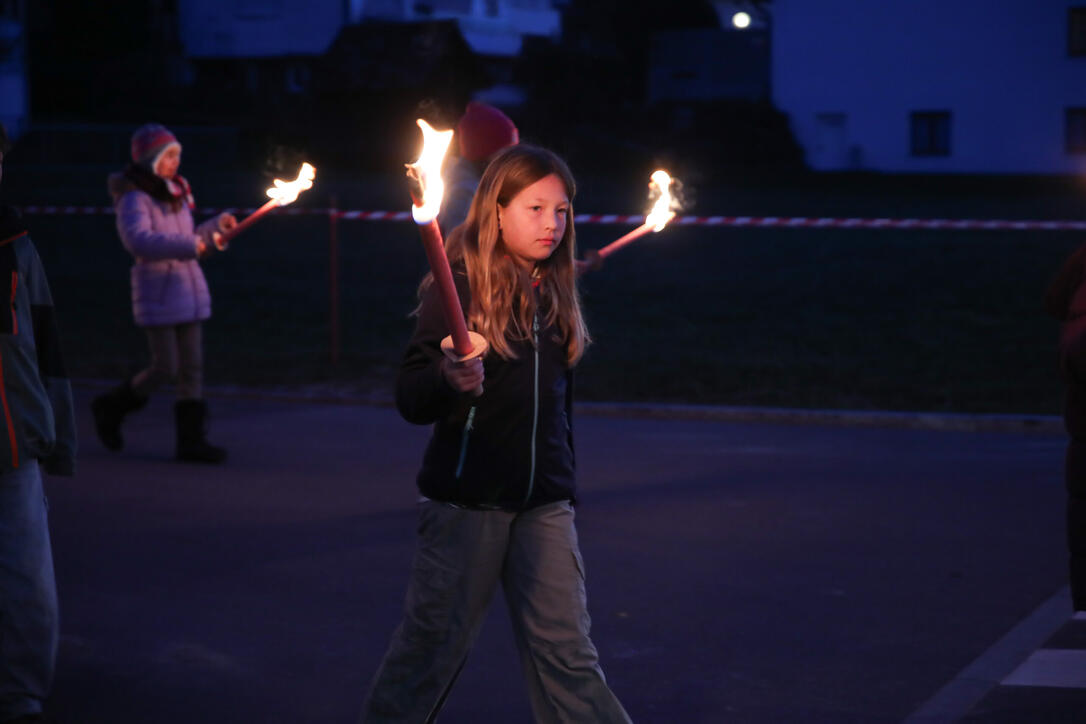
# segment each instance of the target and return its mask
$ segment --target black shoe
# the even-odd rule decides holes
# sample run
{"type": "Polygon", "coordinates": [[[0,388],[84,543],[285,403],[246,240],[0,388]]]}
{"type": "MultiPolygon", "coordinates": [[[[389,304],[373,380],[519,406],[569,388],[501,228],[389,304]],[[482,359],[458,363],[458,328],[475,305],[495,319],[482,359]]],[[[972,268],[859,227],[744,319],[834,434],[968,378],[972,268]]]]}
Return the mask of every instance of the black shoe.
{"type": "Polygon", "coordinates": [[[91,403],[91,408],[95,421],[96,431],[103,445],[109,450],[118,451],[122,449],[124,442],[121,433],[121,425],[126,415],[142,408],[147,404],[148,397],[139,395],[132,389],[130,381],[126,381],[116,388],[107,393],[94,398],[91,403]]]}
{"type": "Polygon", "coordinates": [[[224,461],[227,456],[226,450],[209,443],[206,438],[207,405],[203,400],[192,399],[175,402],[175,416],[177,435],[176,459],[180,461],[216,464],[224,461]]]}

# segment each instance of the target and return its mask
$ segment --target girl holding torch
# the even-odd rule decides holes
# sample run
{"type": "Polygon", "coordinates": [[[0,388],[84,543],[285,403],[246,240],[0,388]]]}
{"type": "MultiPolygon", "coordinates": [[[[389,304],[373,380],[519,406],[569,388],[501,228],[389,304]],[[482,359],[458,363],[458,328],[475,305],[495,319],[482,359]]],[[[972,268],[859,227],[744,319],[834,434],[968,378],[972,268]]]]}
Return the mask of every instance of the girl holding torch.
{"type": "Polygon", "coordinates": [[[168,129],[158,124],[147,124],[136,131],[131,140],[131,163],[121,172],[110,175],[108,187],[114,200],[117,228],[124,246],[135,258],[130,274],[135,322],[147,332],[151,361],[149,366],[111,391],[91,401],[97,433],[104,446],[113,451],[122,449],[121,423],[126,415],[143,407],[153,391],[166,381],[176,381],[176,459],[217,464],[226,458],[226,450],[206,442],[207,407],[202,397],[202,345],[201,322],[210,317],[210,297],[206,281],[198,262],[220,244],[221,234],[237,226],[236,218],[225,212],[194,227],[192,211],[195,206],[189,183],[178,173],[182,146],[168,129]]]}
{"type": "Polygon", "coordinates": [[[549,151],[522,144],[500,151],[485,170],[464,223],[453,230],[446,247],[461,303],[470,325],[486,338],[490,354],[459,363],[445,356],[439,346],[448,331],[438,290],[428,274],[421,284],[416,328],[401,365],[396,392],[398,409],[408,422],[435,425],[416,481],[423,497],[419,505],[419,537],[402,620],[375,677],[361,722],[433,722],[472,646],[499,583],[505,592],[535,718],[539,722],[629,722],[629,717],[605,681],[589,631],[583,567],[574,524],[575,474],[571,425],[573,368],[589,343],[574,278],[575,240],[571,204],[576,185],[565,163],[549,151]]]}

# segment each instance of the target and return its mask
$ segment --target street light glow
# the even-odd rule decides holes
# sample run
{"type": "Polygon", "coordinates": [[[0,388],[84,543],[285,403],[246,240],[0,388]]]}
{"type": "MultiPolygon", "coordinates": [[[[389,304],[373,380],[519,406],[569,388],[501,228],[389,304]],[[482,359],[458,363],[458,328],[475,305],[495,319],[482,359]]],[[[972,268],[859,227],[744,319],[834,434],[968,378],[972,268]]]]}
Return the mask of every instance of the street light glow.
{"type": "Polygon", "coordinates": [[[740,29],[745,29],[749,27],[751,23],[751,18],[749,14],[745,12],[736,12],[732,18],[732,23],[735,28],[740,29]]]}

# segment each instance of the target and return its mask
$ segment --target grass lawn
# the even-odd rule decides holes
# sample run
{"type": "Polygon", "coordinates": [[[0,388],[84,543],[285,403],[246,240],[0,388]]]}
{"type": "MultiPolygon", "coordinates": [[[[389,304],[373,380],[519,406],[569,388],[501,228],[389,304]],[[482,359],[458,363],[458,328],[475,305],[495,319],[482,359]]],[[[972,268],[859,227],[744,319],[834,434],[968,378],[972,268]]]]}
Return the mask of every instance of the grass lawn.
{"type": "MultiPolygon", "coordinates": [[[[922,231],[676,227],[634,243],[582,282],[585,308],[595,342],[579,370],[578,393],[584,399],[872,409],[1058,413],[1061,388],[1053,367],[1057,323],[1044,317],[1041,301],[1045,286],[1064,258],[1084,239],[1075,232],[922,231]]],[[[213,294],[214,318],[204,327],[208,384],[283,385],[329,382],[368,391],[389,389],[410,330],[415,285],[427,267],[411,223],[340,222],[341,363],[329,365],[328,221],[320,216],[267,218],[204,266],[213,294]]],[[[702,187],[694,214],[901,216],[967,218],[1084,218],[1086,199],[1070,182],[1004,179],[928,180],[888,177],[823,177],[790,184],[702,187]]],[[[146,361],[143,338],[130,321],[127,257],[107,216],[29,217],[28,221],[53,285],[70,371],[80,377],[117,378],[146,361]]],[[[638,213],[641,199],[625,200],[623,189],[614,181],[582,182],[581,212],[638,213]]],[[[343,185],[338,193],[344,208],[390,208],[387,196],[366,195],[366,185],[343,185]]],[[[600,247],[625,231],[626,227],[584,225],[577,230],[581,247],[600,247]]],[[[79,201],[24,188],[22,203],[79,201]]],[[[199,200],[206,205],[246,202],[204,194],[199,200]]],[[[311,203],[324,207],[328,198],[315,196],[311,203]]]]}

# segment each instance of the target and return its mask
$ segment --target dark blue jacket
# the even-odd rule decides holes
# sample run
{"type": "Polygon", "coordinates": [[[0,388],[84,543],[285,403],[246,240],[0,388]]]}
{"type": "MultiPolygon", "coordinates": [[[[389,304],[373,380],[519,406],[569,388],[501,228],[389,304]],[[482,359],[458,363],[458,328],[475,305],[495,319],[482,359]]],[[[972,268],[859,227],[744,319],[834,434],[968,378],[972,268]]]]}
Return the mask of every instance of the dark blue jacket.
{"type": "Polygon", "coordinates": [[[63,364],[50,289],[38,254],[14,209],[4,206],[0,211],[0,283],[7,308],[0,311],[0,473],[42,462],[47,472],[60,475],[74,474],[76,443],[71,387],[63,364]]]}
{"type": "MultiPolygon", "coordinates": [[[[484,392],[478,397],[453,390],[439,370],[441,340],[449,334],[435,284],[423,294],[415,331],[402,361],[396,389],[397,408],[408,422],[435,426],[416,480],[421,493],[429,499],[483,509],[520,510],[551,502],[575,499],[574,453],[572,435],[572,371],[567,365],[565,348],[554,328],[534,329],[535,344],[528,340],[513,342],[516,359],[504,360],[491,350],[484,359],[484,392]]],[[[453,270],[462,308],[470,308],[470,292],[463,268],[453,270]]]]}

